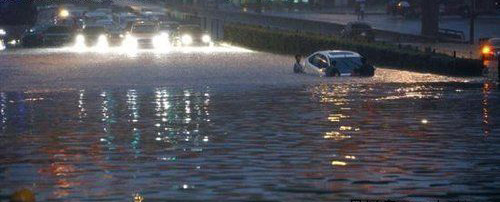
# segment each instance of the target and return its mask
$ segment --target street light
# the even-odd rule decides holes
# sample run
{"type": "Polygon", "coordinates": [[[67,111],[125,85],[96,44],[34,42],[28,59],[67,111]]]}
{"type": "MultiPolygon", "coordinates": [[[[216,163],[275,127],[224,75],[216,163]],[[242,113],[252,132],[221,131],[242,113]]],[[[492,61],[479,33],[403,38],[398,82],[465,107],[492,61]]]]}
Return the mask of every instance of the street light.
{"type": "Polygon", "coordinates": [[[59,17],[63,18],[67,18],[69,15],[69,11],[65,9],[61,9],[59,13],[59,17]]]}

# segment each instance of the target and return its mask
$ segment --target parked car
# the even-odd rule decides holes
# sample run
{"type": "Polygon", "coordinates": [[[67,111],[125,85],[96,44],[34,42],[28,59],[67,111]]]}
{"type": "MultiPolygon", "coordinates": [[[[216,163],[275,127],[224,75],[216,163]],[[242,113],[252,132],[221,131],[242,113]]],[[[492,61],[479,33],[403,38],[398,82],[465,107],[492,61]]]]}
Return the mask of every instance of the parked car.
{"type": "Polygon", "coordinates": [[[212,42],[211,36],[198,25],[186,24],[188,25],[181,25],[178,27],[174,37],[176,44],[181,45],[210,45],[212,42]]]}
{"type": "Polygon", "coordinates": [[[375,68],[371,65],[366,62],[366,59],[359,54],[355,52],[342,50],[328,50],[324,51],[320,51],[312,54],[305,60],[304,65],[307,72],[314,73],[318,73],[325,76],[328,76],[330,70],[333,69],[338,73],[338,76],[374,76],[375,68]]]}
{"type": "Polygon", "coordinates": [[[74,36],[74,32],[69,26],[65,26],[55,25],[47,28],[43,33],[42,37],[43,41],[43,45],[50,46],[58,46],[62,45],[67,44],[73,41],[74,36]]]}
{"type": "Polygon", "coordinates": [[[22,46],[27,47],[33,47],[42,46],[43,44],[43,34],[48,27],[48,25],[38,25],[26,30],[25,31],[21,37],[21,42],[22,46]]]}
{"type": "Polygon", "coordinates": [[[375,41],[375,36],[374,31],[370,25],[364,22],[350,22],[342,29],[341,34],[342,37],[357,40],[361,40],[368,41],[370,42],[375,41]]]}

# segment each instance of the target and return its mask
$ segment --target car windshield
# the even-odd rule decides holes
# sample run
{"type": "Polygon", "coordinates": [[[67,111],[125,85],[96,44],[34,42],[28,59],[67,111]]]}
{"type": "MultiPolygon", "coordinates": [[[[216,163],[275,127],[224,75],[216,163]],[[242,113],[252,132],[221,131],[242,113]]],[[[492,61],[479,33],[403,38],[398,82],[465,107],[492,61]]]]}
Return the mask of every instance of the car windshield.
{"type": "Polygon", "coordinates": [[[47,33],[69,33],[72,31],[68,28],[70,27],[60,26],[52,26],[47,29],[47,33]]]}
{"type": "Polygon", "coordinates": [[[106,32],[106,29],[103,27],[87,27],[84,29],[84,33],[87,34],[97,34],[106,32]]]}
{"type": "Polygon", "coordinates": [[[134,26],[133,25],[132,32],[137,33],[154,33],[156,30],[156,26],[152,25],[136,25],[138,26],[134,26]]]}
{"type": "Polygon", "coordinates": [[[343,57],[339,58],[330,58],[331,62],[332,60],[332,66],[335,60],[335,67],[342,73],[352,73],[354,69],[359,68],[361,68],[362,64],[361,58],[359,57],[343,57]]]}
{"type": "Polygon", "coordinates": [[[186,33],[201,33],[202,31],[200,27],[198,26],[181,26],[180,28],[179,26],[179,31],[184,33],[188,32],[186,33]]]}

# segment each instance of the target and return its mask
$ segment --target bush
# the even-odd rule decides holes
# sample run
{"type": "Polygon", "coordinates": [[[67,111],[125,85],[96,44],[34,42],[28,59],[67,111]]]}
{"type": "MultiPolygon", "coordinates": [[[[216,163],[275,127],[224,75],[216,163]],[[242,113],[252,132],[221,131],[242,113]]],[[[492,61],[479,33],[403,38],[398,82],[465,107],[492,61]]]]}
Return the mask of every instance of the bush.
{"type": "Polygon", "coordinates": [[[236,24],[230,24],[224,26],[224,40],[228,42],[259,50],[272,52],[282,54],[297,54],[308,55],[319,50],[339,49],[355,51],[367,58],[370,63],[380,66],[387,66],[399,69],[430,73],[459,76],[478,76],[482,74],[483,65],[481,61],[472,59],[456,58],[443,54],[427,53],[410,48],[401,48],[393,44],[375,43],[370,43],[341,39],[330,36],[321,35],[309,33],[297,33],[271,29],[262,27],[236,24]]]}

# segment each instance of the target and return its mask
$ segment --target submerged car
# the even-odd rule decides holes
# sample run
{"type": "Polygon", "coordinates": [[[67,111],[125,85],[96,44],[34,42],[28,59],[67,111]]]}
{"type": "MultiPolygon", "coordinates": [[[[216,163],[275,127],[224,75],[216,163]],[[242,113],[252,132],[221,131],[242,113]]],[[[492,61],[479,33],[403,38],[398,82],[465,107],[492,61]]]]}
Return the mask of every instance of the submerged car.
{"type": "Polygon", "coordinates": [[[358,53],[350,51],[340,50],[327,50],[325,51],[321,51],[314,53],[307,58],[304,65],[306,70],[313,73],[318,73],[325,76],[362,76],[369,77],[374,76],[375,68],[371,65],[367,63],[365,58],[358,53]]]}
{"type": "Polygon", "coordinates": [[[175,40],[178,45],[182,45],[186,46],[193,45],[209,45],[212,43],[212,39],[210,35],[206,32],[202,30],[202,28],[198,25],[180,25],[177,29],[177,31],[175,35],[175,40]]]}
{"type": "Polygon", "coordinates": [[[164,48],[169,46],[169,38],[168,34],[159,31],[159,27],[157,23],[145,22],[137,22],[132,25],[130,32],[126,35],[124,40],[123,45],[129,48],[164,48]]]}

